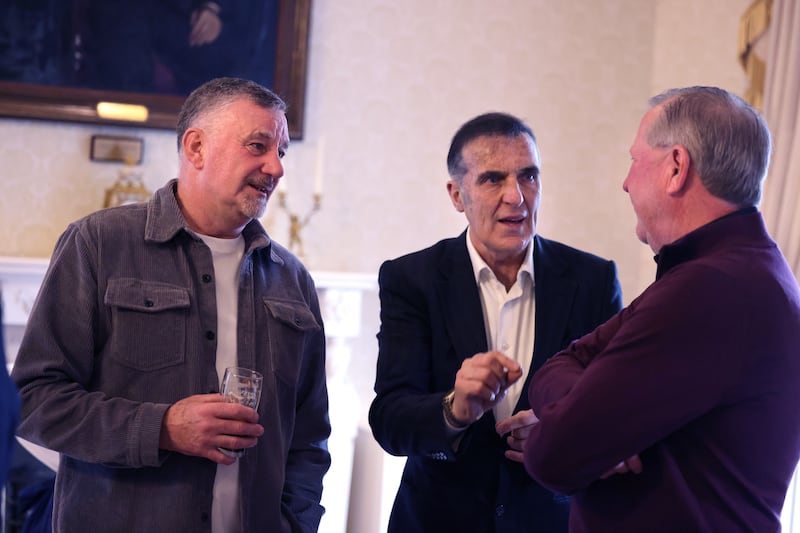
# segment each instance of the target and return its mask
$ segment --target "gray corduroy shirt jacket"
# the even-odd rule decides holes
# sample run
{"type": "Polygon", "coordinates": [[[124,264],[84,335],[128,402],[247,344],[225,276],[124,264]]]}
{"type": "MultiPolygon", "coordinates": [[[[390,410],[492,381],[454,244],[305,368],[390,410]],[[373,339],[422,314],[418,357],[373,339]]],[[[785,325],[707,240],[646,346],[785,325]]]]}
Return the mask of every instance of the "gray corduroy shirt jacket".
{"type": "MultiPolygon", "coordinates": [[[[188,229],[175,197],[176,183],[173,179],[147,203],[102,210],[71,224],[59,239],[24,336],[13,372],[23,400],[19,435],[61,453],[54,500],[54,531],[84,531],[88,524],[101,531],[210,531],[215,462],[158,449],[162,418],[170,405],[188,396],[220,390],[215,365],[217,316],[212,252],[188,229]]],[[[266,377],[258,415],[266,433],[240,460],[241,514],[244,531],[316,531],[323,510],[320,503],[323,476],[331,463],[326,443],[330,431],[325,373],[324,334],[315,285],[303,265],[283,247],[271,241],[261,225],[254,220],[244,228],[245,254],[239,276],[238,363],[259,371],[266,377]]]]}

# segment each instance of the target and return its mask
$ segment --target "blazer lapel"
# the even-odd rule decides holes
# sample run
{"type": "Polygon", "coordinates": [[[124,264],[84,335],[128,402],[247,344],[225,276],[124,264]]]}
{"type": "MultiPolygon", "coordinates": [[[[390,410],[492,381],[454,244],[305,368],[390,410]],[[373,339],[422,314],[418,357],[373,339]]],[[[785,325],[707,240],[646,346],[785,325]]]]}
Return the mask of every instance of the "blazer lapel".
{"type": "Polygon", "coordinates": [[[466,230],[460,237],[452,242],[441,258],[437,291],[449,337],[462,360],[479,352],[485,352],[488,348],[479,293],[466,245],[466,230]]]}
{"type": "Polygon", "coordinates": [[[532,376],[548,358],[561,349],[561,342],[564,336],[570,316],[578,282],[568,275],[568,270],[558,255],[547,245],[547,241],[535,236],[534,244],[535,307],[536,305],[534,351],[531,367],[527,372],[525,384],[517,406],[517,410],[530,408],[527,393],[532,376]]]}

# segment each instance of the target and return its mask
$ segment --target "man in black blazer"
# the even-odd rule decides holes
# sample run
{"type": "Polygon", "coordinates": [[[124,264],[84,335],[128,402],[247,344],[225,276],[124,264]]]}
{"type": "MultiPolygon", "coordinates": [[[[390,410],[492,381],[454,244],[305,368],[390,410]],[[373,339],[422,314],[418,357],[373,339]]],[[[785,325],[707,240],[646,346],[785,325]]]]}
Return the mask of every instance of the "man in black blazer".
{"type": "Polygon", "coordinates": [[[567,532],[568,498],[545,490],[527,475],[521,463],[525,439],[536,419],[528,404],[526,390],[531,376],[547,358],[614,315],[623,305],[615,263],[535,235],[541,191],[539,153],[533,131],[516,116],[491,112],[468,121],[454,134],[447,160],[450,179],[446,187],[455,208],[466,215],[469,226],[458,238],[445,239],[429,248],[383,263],[379,274],[381,317],[375,396],[368,416],[375,438],[388,453],[408,458],[390,518],[389,533],[454,532],[567,532]]]}

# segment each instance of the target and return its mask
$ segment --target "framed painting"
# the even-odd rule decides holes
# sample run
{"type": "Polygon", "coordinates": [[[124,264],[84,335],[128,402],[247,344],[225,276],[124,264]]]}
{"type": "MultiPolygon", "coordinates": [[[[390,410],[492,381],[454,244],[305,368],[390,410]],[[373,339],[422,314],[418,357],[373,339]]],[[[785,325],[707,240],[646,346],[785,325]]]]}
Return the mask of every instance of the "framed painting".
{"type": "Polygon", "coordinates": [[[252,79],[272,89],[287,102],[290,137],[302,139],[311,0],[71,0],[3,0],[0,4],[0,116],[169,129],[174,128],[181,104],[191,90],[209,79],[221,76],[234,76],[252,79]],[[101,101],[146,108],[146,117],[136,122],[99,116],[98,105],[101,101]]]}

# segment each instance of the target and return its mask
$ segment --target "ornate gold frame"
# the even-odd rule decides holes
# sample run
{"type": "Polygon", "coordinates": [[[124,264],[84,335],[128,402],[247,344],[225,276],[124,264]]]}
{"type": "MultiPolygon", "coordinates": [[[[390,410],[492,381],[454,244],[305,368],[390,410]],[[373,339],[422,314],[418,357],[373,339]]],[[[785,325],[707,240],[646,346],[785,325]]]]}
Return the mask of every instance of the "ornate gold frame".
{"type": "MultiPolygon", "coordinates": [[[[184,98],[179,96],[97,90],[0,81],[0,116],[114,125],[171,129],[175,128],[177,115],[184,98]],[[110,101],[147,106],[149,113],[147,120],[141,124],[100,118],[95,110],[98,101],[110,101]]],[[[287,114],[290,136],[294,139],[301,139],[303,135],[304,107],[311,0],[279,0],[279,18],[273,90],[285,100],[289,107],[287,114]]]]}

